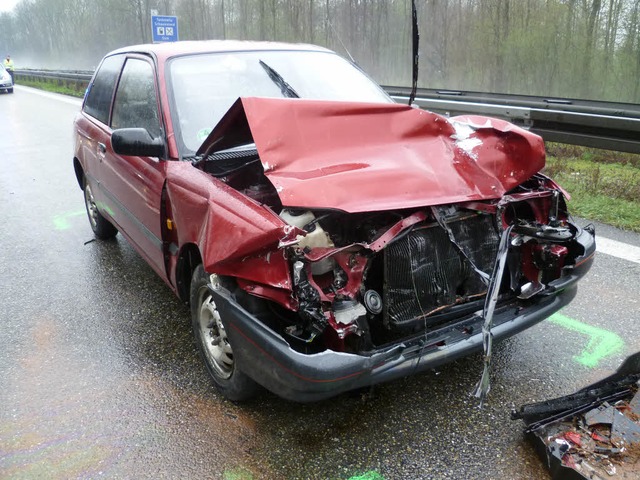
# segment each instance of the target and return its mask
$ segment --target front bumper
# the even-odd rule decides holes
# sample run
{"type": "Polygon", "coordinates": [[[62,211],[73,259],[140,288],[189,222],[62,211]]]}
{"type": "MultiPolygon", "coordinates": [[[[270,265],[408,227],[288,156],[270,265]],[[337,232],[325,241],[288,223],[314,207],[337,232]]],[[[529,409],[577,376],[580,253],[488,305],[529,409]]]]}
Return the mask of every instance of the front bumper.
{"type": "MultiPolygon", "coordinates": [[[[211,289],[234,350],[234,355],[240,369],[269,390],[286,399],[302,402],[322,400],[350,390],[396,379],[429,369],[482,350],[482,311],[477,312],[457,322],[364,355],[337,352],[329,350],[320,353],[307,355],[293,350],[283,338],[258,320],[234,301],[229,292],[222,288],[211,289]]],[[[576,260],[575,266],[564,270],[561,278],[553,282],[544,292],[526,302],[514,300],[498,307],[494,313],[492,333],[495,341],[509,337],[545,319],[569,303],[577,294],[577,281],[590,269],[595,252],[595,240],[591,232],[581,231],[576,239],[583,246],[584,254],[576,260]]]]}

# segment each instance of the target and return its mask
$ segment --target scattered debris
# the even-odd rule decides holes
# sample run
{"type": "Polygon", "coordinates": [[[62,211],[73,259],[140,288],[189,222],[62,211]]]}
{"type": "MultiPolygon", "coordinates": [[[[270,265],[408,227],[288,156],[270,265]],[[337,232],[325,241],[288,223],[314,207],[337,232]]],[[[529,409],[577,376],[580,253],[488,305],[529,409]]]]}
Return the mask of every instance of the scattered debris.
{"type": "Polygon", "coordinates": [[[571,395],[537,403],[525,405],[512,412],[512,419],[522,419],[526,425],[525,431],[535,443],[536,448],[550,470],[553,480],[589,479],[595,480],[613,477],[617,479],[637,479],[640,467],[640,356],[639,351],[627,359],[614,375],[571,395]]]}

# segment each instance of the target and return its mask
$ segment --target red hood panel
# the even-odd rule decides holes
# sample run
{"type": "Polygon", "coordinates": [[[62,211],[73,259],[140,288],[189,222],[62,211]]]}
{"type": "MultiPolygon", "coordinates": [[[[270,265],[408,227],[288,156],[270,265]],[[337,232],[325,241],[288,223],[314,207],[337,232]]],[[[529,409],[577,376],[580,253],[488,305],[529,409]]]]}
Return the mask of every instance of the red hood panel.
{"type": "Polygon", "coordinates": [[[384,210],[497,198],[544,167],[544,146],[540,137],[501,120],[472,116],[446,118],[430,112],[396,104],[374,104],[287,99],[243,98],[238,100],[216,127],[199,151],[216,150],[254,141],[267,176],[277,189],[283,205],[289,207],[330,208],[353,212],[384,210]]]}

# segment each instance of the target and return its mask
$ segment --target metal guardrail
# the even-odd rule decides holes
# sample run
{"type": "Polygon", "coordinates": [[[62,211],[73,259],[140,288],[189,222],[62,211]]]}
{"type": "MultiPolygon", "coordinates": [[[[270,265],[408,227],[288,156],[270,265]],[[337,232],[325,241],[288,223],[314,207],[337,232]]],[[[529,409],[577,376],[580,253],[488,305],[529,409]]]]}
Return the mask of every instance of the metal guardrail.
{"type": "Polygon", "coordinates": [[[64,86],[78,92],[84,92],[93,75],[93,71],[63,71],[41,70],[17,69],[13,72],[17,83],[21,81],[36,81],[40,82],[53,83],[59,86],[64,86]]]}
{"type": "MultiPolygon", "coordinates": [[[[427,89],[418,89],[414,103],[424,109],[452,116],[466,114],[481,115],[502,118],[542,136],[545,140],[605,149],[635,153],[640,153],[640,105],[634,104],[561,98],[427,89]]],[[[397,102],[408,102],[410,88],[385,86],[384,88],[397,102]]]]}
{"type": "MultiPolygon", "coordinates": [[[[450,116],[470,114],[502,118],[542,136],[544,140],[626,152],[640,153],[640,105],[634,104],[548,97],[443,90],[419,88],[414,103],[421,108],[450,116]]],[[[55,82],[81,92],[85,90],[94,72],[83,71],[15,70],[15,75],[18,82],[22,79],[55,82]]],[[[382,86],[399,103],[408,103],[410,91],[409,87],[382,86]]]]}

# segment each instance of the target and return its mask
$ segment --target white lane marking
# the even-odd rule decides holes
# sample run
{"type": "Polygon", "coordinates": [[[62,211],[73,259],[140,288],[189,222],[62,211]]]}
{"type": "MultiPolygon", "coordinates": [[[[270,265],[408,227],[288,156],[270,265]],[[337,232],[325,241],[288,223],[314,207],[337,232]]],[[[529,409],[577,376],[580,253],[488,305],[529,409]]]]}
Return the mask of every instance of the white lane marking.
{"type": "Polygon", "coordinates": [[[640,247],[628,244],[614,240],[599,236],[596,233],[596,247],[597,251],[609,255],[629,261],[640,264],[640,247]]]}
{"type": "Polygon", "coordinates": [[[30,87],[15,85],[14,88],[19,91],[39,95],[48,98],[60,101],[79,107],[82,105],[82,99],[49,92],[30,87]]]}

